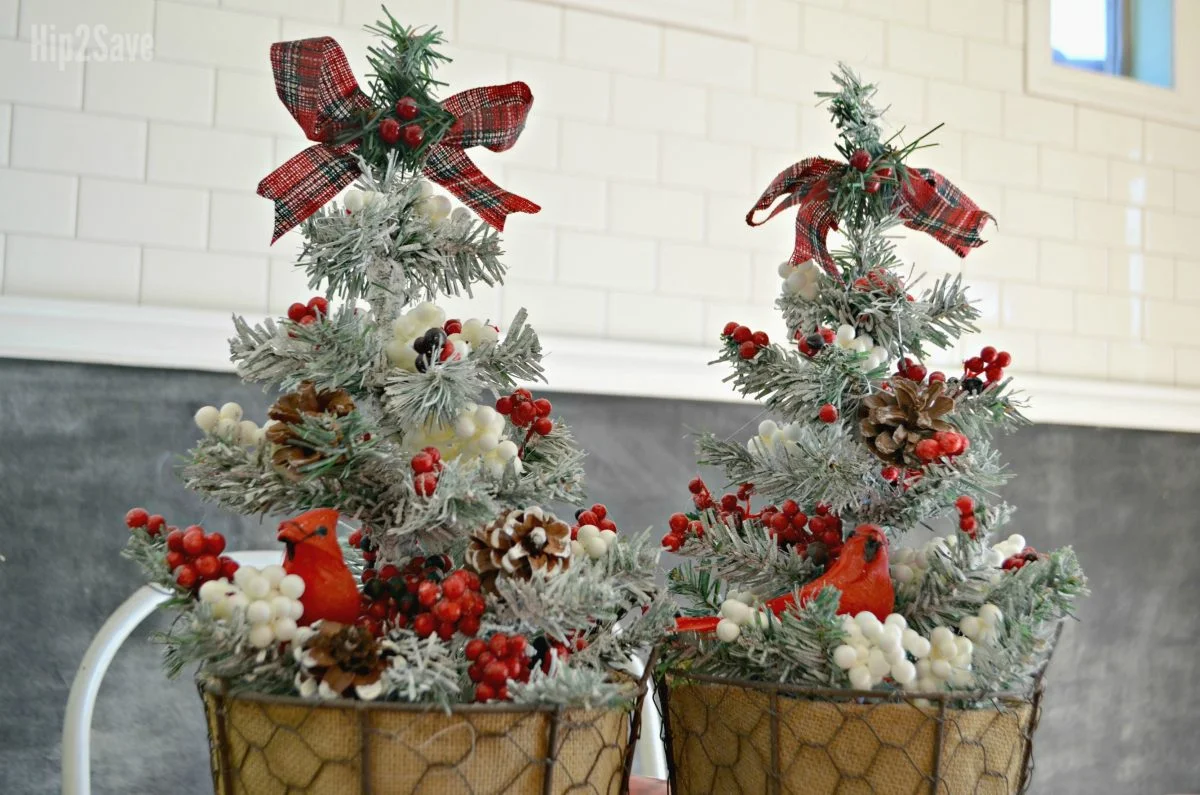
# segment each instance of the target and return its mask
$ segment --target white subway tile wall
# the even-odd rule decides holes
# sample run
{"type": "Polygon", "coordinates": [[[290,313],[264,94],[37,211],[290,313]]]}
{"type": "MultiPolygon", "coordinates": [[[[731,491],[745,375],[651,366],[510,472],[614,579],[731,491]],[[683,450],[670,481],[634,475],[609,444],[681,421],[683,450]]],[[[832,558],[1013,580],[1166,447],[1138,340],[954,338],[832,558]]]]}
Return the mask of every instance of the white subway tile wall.
{"type": "MultiPolygon", "coordinates": [[[[879,82],[894,125],[910,136],[945,121],[917,162],[943,171],[999,219],[988,244],[963,261],[923,236],[905,233],[901,252],[923,272],[963,274],[977,289],[983,333],[962,350],[989,342],[1012,351],[1018,368],[1052,375],[1200,386],[1200,262],[1190,235],[1200,224],[1200,129],[1029,96],[1024,91],[1025,12],[1022,0],[706,0],[706,19],[746,19],[737,31],[674,24],[629,4],[610,16],[601,4],[546,0],[406,0],[391,5],[406,24],[438,24],[447,34],[449,92],[490,81],[526,80],[537,98],[526,134],[512,151],[471,154],[494,180],[544,206],[537,216],[514,216],[504,239],[512,272],[509,283],[454,304],[462,311],[501,319],[525,305],[539,328],[554,334],[703,345],[731,318],[778,335],[775,265],[791,251],[791,217],[751,230],[742,218],[774,173],[803,156],[832,153],[833,130],[810,92],[831,86],[828,74],[841,58],[879,82]]],[[[277,312],[310,292],[292,261],[300,242],[295,234],[269,247],[271,205],[253,194],[259,179],[306,143],[273,91],[266,48],[279,38],[329,34],[341,39],[360,80],[366,81],[364,26],[377,18],[379,0],[0,0],[0,293],[5,296],[277,312]],[[42,25],[68,32],[80,24],[105,25],[112,34],[154,34],[152,60],[125,62],[34,59],[33,38],[42,25]]]]}

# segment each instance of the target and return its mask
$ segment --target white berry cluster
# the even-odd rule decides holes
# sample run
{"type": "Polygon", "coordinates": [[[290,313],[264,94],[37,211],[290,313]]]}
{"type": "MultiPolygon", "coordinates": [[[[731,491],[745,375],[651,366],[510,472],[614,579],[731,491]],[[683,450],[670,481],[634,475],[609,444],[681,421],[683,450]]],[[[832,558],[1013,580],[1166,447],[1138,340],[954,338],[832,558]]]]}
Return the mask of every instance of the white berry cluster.
{"type": "Polygon", "coordinates": [[[978,643],[987,643],[994,639],[1003,620],[1003,613],[996,605],[988,603],[981,606],[976,614],[962,618],[959,623],[959,629],[966,637],[978,643]]]}
{"type": "Polygon", "coordinates": [[[752,453],[763,455],[769,455],[775,453],[780,446],[796,442],[800,437],[802,426],[798,423],[793,423],[782,426],[771,420],[765,420],[758,426],[758,434],[750,439],[747,444],[747,449],[752,453]]]}
{"type": "Polygon", "coordinates": [[[814,300],[819,292],[822,270],[812,259],[794,266],[785,260],[778,268],[779,275],[784,281],[783,290],[786,295],[798,295],[806,300],[814,300]]]}
{"type": "Polygon", "coordinates": [[[472,214],[468,209],[461,207],[451,210],[451,202],[447,197],[434,193],[433,184],[422,179],[418,187],[420,197],[416,203],[415,210],[426,218],[430,225],[436,227],[447,223],[452,227],[465,227],[470,223],[472,214]]]}
{"type": "Polygon", "coordinates": [[[365,208],[374,204],[381,199],[383,194],[370,190],[363,190],[356,188],[351,188],[346,191],[343,196],[343,206],[351,215],[359,213],[365,208]]]}
{"type": "Polygon", "coordinates": [[[731,590],[721,605],[720,611],[722,617],[715,630],[718,639],[724,642],[731,642],[737,639],[741,632],[741,627],[753,624],[760,627],[767,627],[774,617],[772,613],[755,605],[757,601],[752,593],[742,593],[731,590]]]}
{"type": "Polygon", "coordinates": [[[859,334],[854,326],[843,324],[837,328],[835,342],[838,347],[860,353],[868,353],[867,358],[861,364],[863,370],[870,371],[889,361],[890,356],[886,348],[875,345],[873,338],[865,332],[859,334]]]}
{"type": "MultiPolygon", "coordinates": [[[[958,534],[953,534],[943,537],[936,537],[929,540],[922,548],[899,547],[890,556],[890,573],[893,580],[900,584],[918,583],[922,580],[929,566],[928,561],[930,556],[936,554],[938,549],[944,550],[953,548],[958,542],[958,534]]],[[[1005,559],[1021,552],[1026,546],[1026,539],[1021,534],[1012,534],[1007,539],[992,546],[987,552],[987,564],[997,569],[996,576],[999,577],[999,570],[1005,559]]]]}
{"type": "Polygon", "coordinates": [[[617,540],[617,532],[610,530],[601,530],[596,525],[586,524],[579,527],[576,540],[571,541],[572,553],[573,557],[581,558],[585,554],[592,559],[598,559],[607,554],[609,548],[617,540]]]}
{"type": "MultiPolygon", "coordinates": [[[[443,329],[447,318],[444,309],[430,302],[425,302],[416,306],[393,321],[393,339],[386,347],[386,354],[390,363],[394,366],[413,372],[417,371],[416,362],[418,354],[414,346],[415,342],[433,328],[443,329]]],[[[454,347],[452,358],[458,359],[465,358],[471,350],[486,342],[495,342],[498,338],[498,330],[479,319],[474,318],[461,322],[461,331],[449,334],[445,337],[454,347]]]]}
{"type": "Polygon", "coordinates": [[[1026,539],[1021,534],[1012,534],[1005,541],[994,544],[989,550],[988,559],[989,564],[998,568],[1002,566],[1006,559],[1022,552],[1026,547],[1026,539]]]}
{"type": "Polygon", "coordinates": [[[212,435],[234,444],[251,447],[261,444],[264,436],[264,428],[261,428],[252,421],[243,419],[243,409],[238,403],[230,402],[224,404],[220,409],[210,405],[203,406],[194,414],[194,420],[197,426],[208,435],[212,435]]]}
{"type": "Polygon", "coordinates": [[[936,627],[928,638],[909,627],[901,614],[892,613],[881,623],[874,614],[864,611],[853,617],[846,617],[842,625],[847,642],[835,648],[832,661],[839,668],[846,671],[852,687],[858,690],[868,690],[888,677],[906,689],[921,692],[932,692],[948,685],[958,688],[969,687],[973,682],[971,668],[974,645],[968,638],[957,636],[946,627],[936,627]]]}
{"type": "Polygon", "coordinates": [[[406,441],[410,448],[418,450],[428,447],[436,447],[444,460],[462,458],[468,460],[479,458],[493,477],[499,477],[511,464],[518,474],[524,470],[518,455],[518,447],[513,441],[504,438],[506,418],[490,406],[482,406],[471,403],[466,405],[458,414],[454,423],[445,425],[427,426],[411,433],[406,441]]]}
{"type": "Polygon", "coordinates": [[[235,573],[233,584],[224,578],[206,582],[198,589],[201,602],[212,605],[213,615],[219,619],[230,618],[236,610],[242,610],[250,627],[248,638],[250,644],[256,648],[265,648],[276,642],[291,641],[296,636],[298,619],[303,615],[303,605],[299,600],[305,589],[305,581],[297,575],[287,574],[281,566],[273,565],[259,569],[249,566],[240,566],[235,573]]]}

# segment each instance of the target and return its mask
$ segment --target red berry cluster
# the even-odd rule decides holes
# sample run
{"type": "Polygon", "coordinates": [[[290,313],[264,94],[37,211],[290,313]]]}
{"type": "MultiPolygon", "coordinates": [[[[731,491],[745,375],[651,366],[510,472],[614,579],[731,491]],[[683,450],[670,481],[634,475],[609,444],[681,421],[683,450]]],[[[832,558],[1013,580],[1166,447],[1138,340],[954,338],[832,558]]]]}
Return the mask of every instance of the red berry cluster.
{"type": "Polygon", "coordinates": [[[898,362],[896,375],[903,378],[920,383],[925,381],[927,374],[930,382],[944,382],[946,378],[945,374],[940,371],[936,371],[929,373],[924,365],[915,362],[909,357],[905,357],[898,362]]]}
{"type": "Polygon", "coordinates": [[[586,525],[596,526],[600,530],[610,530],[614,532],[618,530],[617,525],[608,516],[608,508],[603,504],[595,504],[588,509],[581,509],[575,513],[576,522],[571,528],[571,540],[577,540],[579,528],[586,525]]]}
{"type": "Polygon", "coordinates": [[[884,467],[880,471],[880,476],[886,481],[890,483],[902,485],[903,489],[907,490],[911,484],[922,477],[924,473],[921,469],[907,469],[903,470],[898,467],[889,465],[884,467]]]}
{"type": "Polygon", "coordinates": [[[431,496],[437,488],[440,473],[444,467],[439,450],[435,447],[427,447],[411,458],[410,465],[414,474],[414,489],[418,495],[425,497],[431,496]]]}
{"type": "Polygon", "coordinates": [[[451,564],[448,556],[438,555],[427,558],[418,556],[410,560],[403,569],[391,564],[384,565],[380,569],[368,568],[363,571],[362,605],[364,622],[374,634],[379,635],[388,627],[410,627],[421,639],[436,634],[443,640],[450,640],[456,632],[471,638],[479,631],[481,617],[487,607],[478,575],[464,569],[448,571],[451,564]]]}
{"type": "Polygon", "coordinates": [[[952,431],[936,432],[933,437],[925,439],[917,443],[915,450],[917,457],[926,464],[941,458],[954,458],[969,449],[969,439],[963,434],[952,431]]]}
{"type": "Polygon", "coordinates": [[[699,537],[703,536],[704,532],[703,523],[697,519],[692,519],[684,513],[674,513],[668,521],[669,532],[660,539],[662,546],[671,551],[678,551],[686,541],[689,534],[699,537]]]}
{"type": "Polygon", "coordinates": [[[853,289],[860,292],[881,292],[888,295],[893,295],[903,289],[903,283],[900,279],[885,268],[874,268],[868,272],[866,276],[857,278],[853,284],[853,289]]]}
{"type": "Polygon", "coordinates": [[[495,407],[500,414],[507,416],[516,427],[529,429],[526,436],[526,444],[534,434],[545,436],[552,432],[554,425],[549,416],[552,410],[552,403],[544,398],[534,399],[529,389],[516,389],[510,396],[501,397],[497,401],[495,407]]]}
{"type": "Polygon", "coordinates": [[[518,634],[509,636],[503,633],[496,633],[486,640],[474,639],[468,642],[464,649],[465,656],[472,664],[468,669],[468,675],[475,684],[474,702],[509,701],[508,681],[527,682],[530,674],[529,644],[525,636],[518,634]]]}
{"type": "MultiPolygon", "coordinates": [[[[867,179],[864,186],[866,192],[872,194],[877,193],[881,188],[885,181],[892,179],[893,173],[893,169],[884,167],[886,168],[877,169],[872,176],[867,179]]],[[[910,296],[909,300],[912,300],[910,296]]]]}
{"type": "Polygon", "coordinates": [[[125,517],[125,523],[131,530],[142,529],[152,538],[158,537],[165,525],[165,519],[160,515],[149,515],[145,509],[139,507],[129,510],[125,517]]]}
{"type": "Polygon", "coordinates": [[[858,149],[849,157],[849,164],[855,169],[861,172],[865,172],[869,167],[872,159],[870,153],[863,149],[858,149]]]}
{"type": "Polygon", "coordinates": [[[1032,547],[1027,546],[1021,552],[1006,559],[1002,564],[1002,570],[1014,571],[1024,567],[1028,563],[1041,559],[1046,556],[1039,553],[1032,547]]]}
{"type": "Polygon", "coordinates": [[[821,351],[826,346],[833,343],[836,338],[836,333],[831,328],[821,327],[806,335],[798,329],[795,335],[799,349],[802,354],[811,358],[821,351]]]}
{"type": "Polygon", "coordinates": [[[582,633],[575,633],[568,638],[567,644],[548,640],[544,636],[534,643],[535,659],[540,659],[540,667],[544,673],[549,673],[554,659],[565,663],[573,652],[581,652],[590,645],[582,633]]]}
{"type": "Polygon", "coordinates": [[[824,564],[837,558],[840,554],[843,544],[841,518],[830,513],[828,506],[817,504],[811,517],[805,514],[794,500],[787,499],[779,507],[767,506],[761,513],[759,519],[781,548],[794,547],[798,554],[812,557],[818,564],[824,564]]]}
{"type": "Polygon", "coordinates": [[[764,331],[752,331],[749,327],[733,322],[729,322],[723,328],[722,337],[727,340],[731,340],[737,347],[738,355],[743,359],[753,359],[759,351],[770,344],[769,336],[764,331]]]}
{"type": "Polygon", "coordinates": [[[960,495],[955,502],[955,506],[960,516],[959,523],[960,530],[967,534],[970,538],[975,539],[977,536],[978,523],[975,515],[976,509],[976,504],[973,498],[967,495],[960,495]]]}
{"type": "MultiPolygon", "coordinates": [[[[166,528],[165,544],[166,548],[165,562],[179,588],[195,593],[203,583],[223,577],[232,579],[239,566],[232,558],[222,555],[226,545],[225,537],[219,532],[206,533],[202,527],[194,525],[183,530],[173,527],[166,528]]],[[[161,515],[147,516],[145,511],[139,508],[129,512],[125,519],[131,528],[142,527],[153,536],[157,536],[164,528],[165,523],[161,515]]]]}
{"type": "Polygon", "coordinates": [[[328,302],[324,297],[314,296],[305,304],[298,302],[291,304],[287,311],[287,316],[291,321],[303,325],[308,325],[328,315],[328,302]]]}
{"type": "Polygon", "coordinates": [[[418,148],[424,140],[424,133],[422,128],[419,124],[409,123],[402,125],[400,121],[411,122],[419,115],[419,108],[415,99],[411,97],[404,97],[397,101],[394,109],[396,118],[385,118],[379,123],[378,132],[381,139],[389,146],[394,146],[402,139],[407,147],[414,149],[418,148]]]}
{"type": "Polygon", "coordinates": [[[968,359],[964,363],[964,387],[968,386],[967,381],[971,379],[978,381],[981,374],[986,378],[986,382],[981,386],[986,387],[1001,380],[1004,375],[1004,368],[1011,366],[1012,358],[1008,351],[998,351],[994,346],[984,346],[979,355],[968,359]]]}

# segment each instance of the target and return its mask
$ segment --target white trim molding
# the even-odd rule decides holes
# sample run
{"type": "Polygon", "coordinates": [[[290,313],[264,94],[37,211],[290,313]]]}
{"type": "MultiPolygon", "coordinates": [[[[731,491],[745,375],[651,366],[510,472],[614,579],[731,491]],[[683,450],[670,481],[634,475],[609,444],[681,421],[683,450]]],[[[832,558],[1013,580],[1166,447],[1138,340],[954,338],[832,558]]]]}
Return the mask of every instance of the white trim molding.
{"type": "MultiPolygon", "coordinates": [[[[232,372],[226,343],[231,333],[230,315],[218,312],[6,297],[0,297],[0,357],[145,367],[232,372]]],[[[714,349],[586,338],[543,336],[548,384],[551,391],[619,396],[746,403],[724,383],[719,368],[706,366],[715,356],[714,349]]],[[[1200,433],[1200,389],[1031,375],[1019,377],[1019,386],[1030,398],[1029,418],[1042,423],[1200,433]]]]}

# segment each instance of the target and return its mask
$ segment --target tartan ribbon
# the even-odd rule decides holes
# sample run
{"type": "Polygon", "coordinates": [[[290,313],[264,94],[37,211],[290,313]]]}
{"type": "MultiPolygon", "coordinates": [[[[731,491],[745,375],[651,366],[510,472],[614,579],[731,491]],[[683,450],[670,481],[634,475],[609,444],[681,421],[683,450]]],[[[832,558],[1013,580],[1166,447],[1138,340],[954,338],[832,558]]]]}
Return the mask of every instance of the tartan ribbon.
{"type": "MultiPolygon", "coordinates": [[[[342,48],[330,36],[272,44],[271,51],[272,70],[279,98],[314,145],[292,157],[260,182],[256,193],[275,202],[273,243],[324,205],[362,173],[352,153],[359,147],[357,138],[346,139],[361,127],[364,116],[374,111],[369,98],[358,86],[342,48]]],[[[502,86],[478,87],[451,96],[441,104],[457,118],[449,133],[429,147],[423,174],[447,189],[492,226],[502,231],[506,215],[512,212],[536,213],[540,208],[533,202],[499,188],[478,169],[463,149],[480,145],[499,152],[512,147],[523,129],[533,95],[526,84],[517,82],[502,86]]]]}
{"type": "MultiPolygon", "coordinates": [[[[851,166],[827,158],[813,157],[796,163],[779,173],[747,214],[746,221],[751,227],[761,225],[786,209],[797,205],[795,245],[789,262],[795,265],[814,258],[834,278],[841,282],[840,275],[826,245],[827,232],[837,228],[837,219],[830,202],[835,183],[851,166]],[[756,221],[754,215],[772,206],[781,197],[786,197],[764,219],[756,221]]],[[[984,224],[992,217],[943,176],[931,169],[909,169],[894,196],[892,207],[907,227],[927,233],[962,257],[985,242],[978,236],[984,224]]]]}

